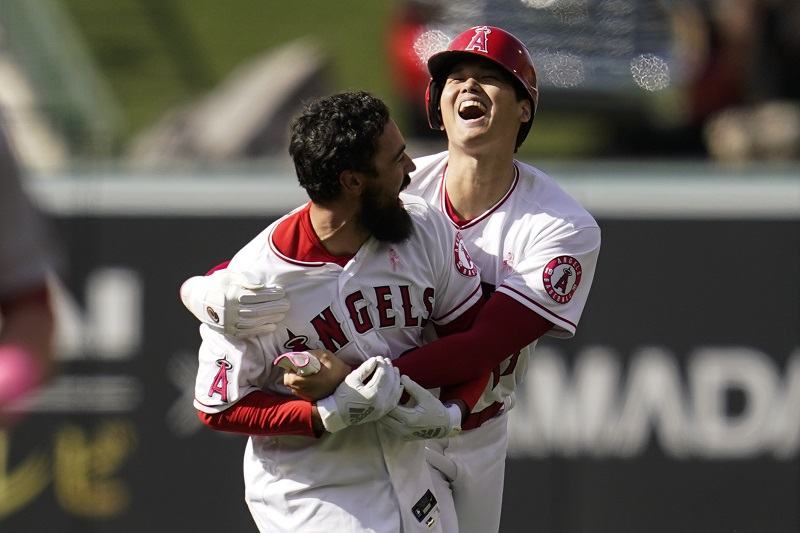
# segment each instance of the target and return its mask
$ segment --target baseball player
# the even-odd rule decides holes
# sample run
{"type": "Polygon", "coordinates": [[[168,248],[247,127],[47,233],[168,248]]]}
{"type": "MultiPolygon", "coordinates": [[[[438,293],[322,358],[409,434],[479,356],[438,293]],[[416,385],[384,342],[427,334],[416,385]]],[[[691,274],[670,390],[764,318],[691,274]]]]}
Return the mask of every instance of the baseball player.
{"type": "MultiPolygon", "coordinates": [[[[443,475],[433,477],[442,487],[451,486],[461,532],[483,533],[499,529],[507,438],[507,412],[513,407],[516,384],[524,377],[527,361],[540,336],[573,337],[589,293],[600,246],[600,229],[591,215],[541,170],[513,159],[531,129],[539,98],[537,75],[528,50],[515,36],[495,26],[476,26],[454,37],[447,50],[432,56],[427,63],[431,78],[425,98],[431,128],[447,132],[448,151],[414,160],[416,168],[408,191],[420,196],[447,216],[451,225],[461,233],[480,274],[487,301],[470,330],[440,339],[402,356],[394,365],[425,388],[464,382],[489,369],[493,376],[477,404],[463,423],[461,435],[428,443],[428,460],[443,475]]],[[[330,389],[334,383],[317,383],[322,376],[288,376],[286,383],[301,394],[315,397],[330,389]]],[[[195,282],[204,288],[184,298],[190,310],[198,305],[189,302],[208,292],[220,293],[222,287],[213,276],[195,282]]],[[[225,311],[234,316],[249,310],[247,305],[223,296],[225,311]]],[[[239,334],[248,334],[234,325],[229,326],[239,334]]],[[[193,311],[198,318],[207,321],[203,314],[193,311]]]]}
{"type": "MultiPolygon", "coordinates": [[[[271,224],[235,255],[225,270],[242,276],[254,285],[280,285],[292,301],[279,325],[247,339],[226,335],[203,324],[194,402],[202,421],[214,429],[249,434],[244,463],[247,503],[260,532],[369,532],[458,531],[449,490],[439,494],[424,456],[424,442],[412,433],[398,439],[392,429],[396,411],[422,435],[445,435],[458,430],[462,412],[456,404],[448,407],[393,367],[387,358],[370,356],[402,353],[421,344],[423,330],[429,322],[441,333],[467,329],[482,299],[477,271],[463,249],[460,235],[440,213],[421,200],[397,194],[408,184],[408,173],[414,169],[402,137],[383,103],[365,93],[344,93],[313,102],[293,124],[290,148],[300,182],[312,201],[271,224]],[[313,403],[295,398],[283,383],[283,367],[302,373],[313,360],[307,351],[322,348],[335,352],[344,366],[324,369],[337,383],[331,394],[313,403]],[[415,407],[397,407],[402,387],[412,397],[415,407]]],[[[487,380],[485,375],[478,380],[477,397],[487,380]]]]}
{"type": "Polygon", "coordinates": [[[54,321],[49,302],[49,292],[46,280],[47,273],[54,268],[54,257],[44,235],[42,221],[21,189],[20,171],[1,127],[0,128],[0,426],[12,419],[11,410],[23,398],[33,392],[46,376],[52,360],[52,341],[54,321]]]}

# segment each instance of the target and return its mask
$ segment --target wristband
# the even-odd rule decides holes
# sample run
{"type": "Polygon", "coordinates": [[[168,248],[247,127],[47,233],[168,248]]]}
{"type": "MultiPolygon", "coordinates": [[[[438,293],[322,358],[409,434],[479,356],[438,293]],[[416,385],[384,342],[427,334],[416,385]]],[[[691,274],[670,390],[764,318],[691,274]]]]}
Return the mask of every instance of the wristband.
{"type": "Polygon", "coordinates": [[[316,404],[318,412],[325,430],[331,433],[342,430],[348,425],[340,414],[336,403],[332,395],[316,401],[316,404]]]}
{"type": "Polygon", "coordinates": [[[446,409],[448,413],[450,420],[450,431],[448,435],[453,435],[457,434],[461,432],[461,421],[463,415],[458,405],[454,404],[446,404],[446,409]]]}

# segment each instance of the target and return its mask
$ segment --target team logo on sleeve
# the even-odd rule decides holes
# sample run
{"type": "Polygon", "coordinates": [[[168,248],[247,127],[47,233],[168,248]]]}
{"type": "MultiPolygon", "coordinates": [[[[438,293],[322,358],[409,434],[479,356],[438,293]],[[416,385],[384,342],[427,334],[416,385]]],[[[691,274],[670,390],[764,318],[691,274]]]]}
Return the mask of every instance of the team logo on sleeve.
{"type": "Polygon", "coordinates": [[[214,361],[219,368],[214,378],[211,386],[208,392],[208,396],[212,398],[214,394],[219,394],[222,402],[228,402],[228,378],[227,374],[232,368],[232,364],[225,358],[214,361]]]}
{"type": "Polygon", "coordinates": [[[477,266],[474,264],[466,247],[460,232],[457,231],[454,244],[454,253],[455,265],[458,271],[463,275],[469,277],[475,277],[478,273],[477,266]]]}
{"type": "Polygon", "coordinates": [[[570,256],[563,255],[555,258],[548,262],[543,271],[543,277],[544,287],[549,296],[556,302],[562,304],[569,302],[579,285],[582,273],[582,269],[578,260],[570,256]]]}

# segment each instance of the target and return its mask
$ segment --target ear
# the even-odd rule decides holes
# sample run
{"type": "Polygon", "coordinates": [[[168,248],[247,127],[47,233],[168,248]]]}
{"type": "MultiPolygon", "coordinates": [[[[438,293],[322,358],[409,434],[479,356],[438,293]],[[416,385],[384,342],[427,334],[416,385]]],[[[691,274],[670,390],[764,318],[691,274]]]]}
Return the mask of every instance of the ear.
{"type": "Polygon", "coordinates": [[[339,180],[342,190],[345,194],[356,197],[361,195],[365,186],[365,176],[359,172],[348,170],[340,172],[339,180]]]}
{"type": "Polygon", "coordinates": [[[521,108],[521,114],[520,118],[522,123],[528,122],[531,118],[532,114],[531,102],[526,99],[521,101],[520,100],[521,108]]]}

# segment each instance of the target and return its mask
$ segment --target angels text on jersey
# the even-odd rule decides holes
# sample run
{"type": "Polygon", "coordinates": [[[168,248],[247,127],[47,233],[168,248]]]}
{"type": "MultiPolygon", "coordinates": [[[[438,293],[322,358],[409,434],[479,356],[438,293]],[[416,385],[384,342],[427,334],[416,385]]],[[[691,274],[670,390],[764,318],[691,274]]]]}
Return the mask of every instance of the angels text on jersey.
{"type": "MultiPolygon", "coordinates": [[[[354,332],[363,335],[373,331],[376,327],[383,329],[396,327],[405,328],[425,328],[433,309],[435,290],[431,286],[420,291],[425,310],[420,310],[412,302],[410,285],[389,286],[385,285],[371,288],[376,303],[373,307],[365,296],[366,289],[360,289],[350,293],[343,300],[348,316],[344,319],[350,321],[354,332]]],[[[283,347],[290,351],[308,350],[323,347],[335,353],[351,341],[347,334],[348,328],[343,328],[341,319],[337,317],[329,304],[308,321],[309,328],[316,334],[316,343],[310,340],[307,335],[297,335],[288,328],[285,330],[288,338],[283,347]],[[318,345],[313,347],[309,343],[318,345]]]]}

